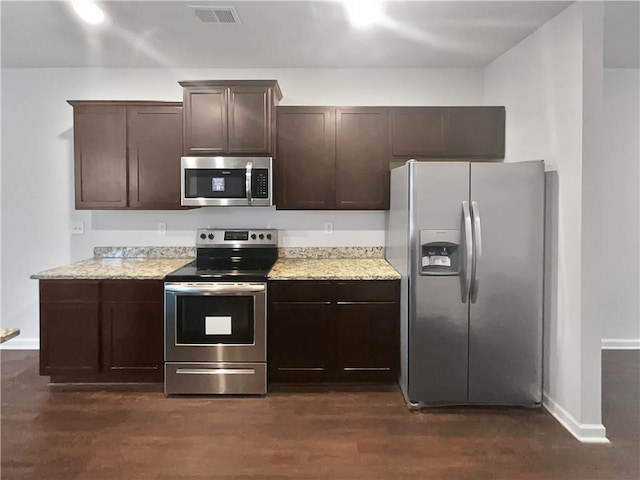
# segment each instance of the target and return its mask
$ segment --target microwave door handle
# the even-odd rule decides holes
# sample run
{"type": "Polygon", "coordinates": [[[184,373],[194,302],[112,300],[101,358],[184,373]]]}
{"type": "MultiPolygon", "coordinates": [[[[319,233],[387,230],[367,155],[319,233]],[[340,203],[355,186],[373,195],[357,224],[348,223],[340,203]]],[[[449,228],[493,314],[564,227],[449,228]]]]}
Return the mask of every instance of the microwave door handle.
{"type": "Polygon", "coordinates": [[[252,195],[251,191],[252,181],[252,171],[253,163],[251,162],[247,162],[246,169],[245,180],[246,196],[248,205],[252,205],[252,195]]]}

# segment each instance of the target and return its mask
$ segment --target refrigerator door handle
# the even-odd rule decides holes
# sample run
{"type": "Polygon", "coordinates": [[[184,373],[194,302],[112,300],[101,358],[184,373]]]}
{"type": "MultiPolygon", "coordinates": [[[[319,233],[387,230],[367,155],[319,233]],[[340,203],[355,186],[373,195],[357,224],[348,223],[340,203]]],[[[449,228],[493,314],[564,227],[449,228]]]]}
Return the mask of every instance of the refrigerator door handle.
{"type": "Polygon", "coordinates": [[[465,255],[463,276],[461,286],[462,302],[466,303],[469,296],[472,275],[473,255],[473,247],[472,224],[471,214],[469,204],[467,201],[462,201],[464,232],[464,249],[465,255]]]}
{"type": "Polygon", "coordinates": [[[476,303],[478,295],[480,283],[479,274],[480,264],[482,257],[482,240],[481,227],[480,208],[478,202],[472,200],[472,206],[471,211],[473,222],[473,240],[474,238],[473,249],[472,280],[470,286],[470,299],[472,303],[476,303]]]}

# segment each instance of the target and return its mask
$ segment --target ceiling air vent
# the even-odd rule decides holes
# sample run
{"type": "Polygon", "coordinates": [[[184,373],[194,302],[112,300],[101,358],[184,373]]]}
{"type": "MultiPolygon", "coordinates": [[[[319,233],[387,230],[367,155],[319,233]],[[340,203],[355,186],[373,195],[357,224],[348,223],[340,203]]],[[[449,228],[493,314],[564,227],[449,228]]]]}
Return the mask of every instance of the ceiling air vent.
{"type": "Polygon", "coordinates": [[[241,24],[240,19],[234,7],[192,7],[196,16],[200,21],[208,23],[235,24],[241,24]]]}

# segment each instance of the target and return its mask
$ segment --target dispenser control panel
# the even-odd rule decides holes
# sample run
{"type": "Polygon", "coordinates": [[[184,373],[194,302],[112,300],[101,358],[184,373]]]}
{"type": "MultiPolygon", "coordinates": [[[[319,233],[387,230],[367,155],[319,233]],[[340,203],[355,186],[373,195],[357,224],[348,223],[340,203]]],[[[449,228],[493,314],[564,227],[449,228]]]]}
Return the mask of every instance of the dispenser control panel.
{"type": "Polygon", "coordinates": [[[460,230],[424,229],[420,231],[420,236],[419,240],[420,244],[420,275],[426,276],[431,275],[452,276],[456,276],[460,274],[460,230]]]}

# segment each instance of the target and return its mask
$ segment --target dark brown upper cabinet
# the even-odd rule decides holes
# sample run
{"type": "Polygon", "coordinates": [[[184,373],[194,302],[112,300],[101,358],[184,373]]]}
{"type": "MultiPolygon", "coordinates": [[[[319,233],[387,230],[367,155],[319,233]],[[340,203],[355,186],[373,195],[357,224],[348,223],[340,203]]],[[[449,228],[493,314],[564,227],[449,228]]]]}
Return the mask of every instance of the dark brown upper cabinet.
{"type": "Polygon", "coordinates": [[[505,107],[394,107],[390,109],[391,120],[390,120],[392,155],[395,159],[455,159],[492,160],[504,158],[505,140],[505,107]]]}
{"type": "Polygon", "coordinates": [[[182,149],[182,104],[177,102],[69,101],[74,111],[75,209],[180,209],[180,160],[182,149]]]}
{"type": "Polygon", "coordinates": [[[336,208],[354,210],[362,209],[373,210],[385,210],[389,208],[389,180],[390,146],[388,130],[388,108],[379,108],[364,107],[360,108],[336,108],[336,208]]]}
{"type": "Polygon", "coordinates": [[[277,107],[277,144],[275,189],[277,209],[331,209],[335,207],[335,109],[330,107],[277,107]]]}
{"type": "Polygon", "coordinates": [[[314,209],[381,210],[388,209],[389,199],[389,165],[390,157],[388,119],[388,109],[373,107],[287,107],[277,108],[276,203],[277,209],[314,209]]]}
{"type": "Polygon", "coordinates": [[[210,81],[185,81],[179,82],[183,89],[184,111],[184,133],[183,154],[189,156],[236,155],[271,155],[275,149],[275,132],[274,109],[283,96],[276,80],[210,81]]]}

